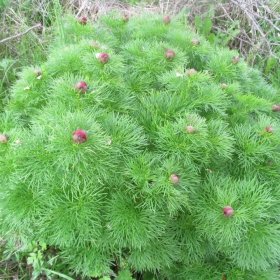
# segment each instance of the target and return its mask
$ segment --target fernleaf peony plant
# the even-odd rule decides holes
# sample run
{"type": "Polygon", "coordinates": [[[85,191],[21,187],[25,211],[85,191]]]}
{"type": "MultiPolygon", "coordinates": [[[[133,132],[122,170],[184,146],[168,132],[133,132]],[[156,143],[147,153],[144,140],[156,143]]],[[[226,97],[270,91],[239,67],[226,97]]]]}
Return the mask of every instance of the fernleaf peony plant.
{"type": "Polygon", "coordinates": [[[279,279],[280,241],[279,235],[280,191],[279,179],[280,155],[279,95],[276,89],[266,83],[257,70],[249,68],[236,51],[214,48],[202,37],[197,35],[178,17],[166,23],[161,16],[144,15],[124,20],[118,14],[109,14],[95,24],[80,24],[75,18],[64,19],[64,25],[51,47],[47,61],[40,66],[25,69],[14,86],[10,101],[1,117],[0,158],[1,190],[1,236],[25,244],[42,241],[57,249],[57,255],[68,269],[68,274],[107,279],[109,275],[117,276],[120,271],[130,271],[132,276],[153,275],[159,279],[179,280],[190,279],[279,279]]]}

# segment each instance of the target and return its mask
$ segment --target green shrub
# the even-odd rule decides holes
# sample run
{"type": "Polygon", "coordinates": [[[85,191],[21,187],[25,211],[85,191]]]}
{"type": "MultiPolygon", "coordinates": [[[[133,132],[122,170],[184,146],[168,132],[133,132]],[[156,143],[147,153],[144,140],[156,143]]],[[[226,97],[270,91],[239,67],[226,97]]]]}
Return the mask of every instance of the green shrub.
{"type": "Polygon", "coordinates": [[[164,24],[161,16],[145,15],[133,18],[126,22],[117,14],[111,14],[95,24],[80,25],[74,18],[65,19],[57,35],[57,41],[52,45],[47,61],[40,66],[26,68],[13,88],[11,98],[1,119],[0,133],[9,135],[8,143],[0,143],[1,184],[0,195],[1,235],[26,246],[35,241],[55,248],[56,256],[64,264],[62,273],[87,277],[104,277],[119,274],[118,279],[130,279],[142,273],[145,279],[228,279],[279,279],[278,267],[280,256],[279,221],[279,143],[279,113],[271,107],[279,102],[277,91],[265,81],[257,70],[249,68],[241,58],[238,63],[232,63],[232,57],[239,56],[237,52],[222,48],[214,48],[201,36],[196,35],[179,19],[172,18],[171,24],[164,24]],[[74,85],[83,80],[89,89],[84,93],[77,92],[74,85]],[[224,206],[231,206],[235,212],[232,218],[223,214],[224,206]],[[109,61],[104,64],[99,61],[102,52],[109,53],[109,61]],[[88,135],[82,134],[73,141],[72,134],[77,130],[84,130],[88,135]],[[165,50],[174,50],[175,59],[166,59],[165,50]],[[195,37],[199,39],[199,45],[190,41],[195,37]],[[198,71],[190,74],[192,67],[198,71]]]}

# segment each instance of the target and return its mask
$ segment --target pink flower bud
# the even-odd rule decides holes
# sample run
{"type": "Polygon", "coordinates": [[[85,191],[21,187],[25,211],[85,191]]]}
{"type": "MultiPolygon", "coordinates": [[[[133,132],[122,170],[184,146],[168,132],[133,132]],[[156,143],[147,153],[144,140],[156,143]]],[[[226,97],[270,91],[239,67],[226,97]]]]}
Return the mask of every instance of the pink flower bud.
{"type": "Polygon", "coordinates": [[[171,21],[170,15],[167,15],[163,17],[163,23],[165,24],[169,24],[171,21]]]}
{"type": "Polygon", "coordinates": [[[106,53],[101,53],[98,58],[100,62],[100,63],[105,64],[106,64],[109,60],[110,59],[108,54],[106,53]]]}
{"type": "Polygon", "coordinates": [[[92,46],[90,47],[97,48],[100,46],[98,42],[94,42],[90,45],[92,46]]]}
{"type": "Polygon", "coordinates": [[[227,206],[226,207],[225,206],[223,210],[223,214],[225,217],[229,217],[232,218],[234,215],[234,211],[232,207],[231,206],[227,206]]]}
{"type": "Polygon", "coordinates": [[[78,23],[80,23],[82,25],[86,25],[87,23],[87,18],[83,16],[82,16],[77,19],[78,23]]]}
{"type": "Polygon", "coordinates": [[[194,68],[190,68],[192,69],[187,70],[186,75],[187,73],[188,78],[189,77],[197,73],[197,72],[194,68]]]}
{"type": "Polygon", "coordinates": [[[239,61],[239,57],[237,56],[233,56],[232,58],[232,62],[233,64],[237,64],[239,61]]]}
{"type": "Polygon", "coordinates": [[[186,129],[187,133],[194,133],[195,131],[194,127],[190,125],[191,126],[187,126],[186,129]]]}
{"type": "Polygon", "coordinates": [[[223,83],[221,84],[221,88],[223,88],[223,89],[227,87],[227,84],[223,83]]]}
{"type": "Polygon", "coordinates": [[[167,50],[165,53],[165,57],[169,60],[173,60],[175,56],[175,54],[173,50],[167,50]]]}
{"type": "Polygon", "coordinates": [[[192,44],[196,46],[197,46],[201,43],[200,42],[198,38],[192,38],[191,41],[192,44]]]}
{"type": "Polygon", "coordinates": [[[73,141],[78,144],[79,144],[83,143],[87,141],[87,132],[83,130],[77,130],[73,133],[72,137],[73,141]]]}
{"type": "Polygon", "coordinates": [[[172,184],[177,185],[179,183],[180,179],[178,174],[173,174],[170,176],[170,180],[172,184]]]}
{"type": "Polygon", "coordinates": [[[88,88],[87,84],[83,81],[76,83],[74,89],[75,87],[75,91],[78,93],[83,93],[87,92],[88,88]]]}
{"type": "Polygon", "coordinates": [[[270,133],[273,133],[274,131],[274,129],[270,126],[266,126],[266,131],[270,133]]]}
{"type": "Polygon", "coordinates": [[[9,138],[10,137],[6,134],[2,134],[1,136],[0,134],[0,143],[6,144],[8,142],[9,138]]]}
{"type": "Polygon", "coordinates": [[[280,105],[278,104],[274,104],[272,107],[272,111],[275,112],[280,111],[280,105]]]}

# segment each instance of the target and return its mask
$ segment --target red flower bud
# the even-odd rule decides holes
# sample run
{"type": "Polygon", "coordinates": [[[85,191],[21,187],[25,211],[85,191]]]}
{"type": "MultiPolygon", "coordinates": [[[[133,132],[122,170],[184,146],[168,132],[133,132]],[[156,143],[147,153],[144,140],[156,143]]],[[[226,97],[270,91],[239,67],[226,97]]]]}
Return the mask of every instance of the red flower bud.
{"type": "Polygon", "coordinates": [[[87,18],[83,16],[82,16],[77,19],[78,23],[80,23],[82,25],[86,25],[87,23],[87,18]]]}
{"type": "Polygon", "coordinates": [[[169,15],[167,15],[163,17],[163,23],[165,24],[169,24],[171,21],[171,19],[169,15]]]}
{"type": "Polygon", "coordinates": [[[191,69],[187,70],[187,74],[186,72],[187,76],[191,76],[197,73],[197,71],[193,68],[192,67],[191,69]]]}
{"type": "Polygon", "coordinates": [[[232,62],[233,64],[237,64],[239,61],[239,57],[237,56],[233,56],[232,58],[232,62]]]}
{"type": "Polygon", "coordinates": [[[105,64],[106,64],[109,60],[110,59],[108,54],[106,53],[101,53],[98,58],[100,62],[100,63],[105,64]]]}
{"type": "Polygon", "coordinates": [[[175,54],[173,50],[167,50],[165,53],[165,57],[169,60],[173,60],[175,56],[175,54]]]}
{"type": "Polygon", "coordinates": [[[88,89],[88,88],[87,84],[83,81],[76,83],[75,86],[75,91],[78,93],[85,93],[88,89]]]}
{"type": "Polygon", "coordinates": [[[196,46],[197,46],[201,43],[200,42],[198,38],[192,38],[191,41],[192,44],[196,46]]]}
{"type": "Polygon", "coordinates": [[[280,111],[280,105],[278,104],[274,104],[272,107],[272,111],[275,112],[280,111]]]}
{"type": "Polygon", "coordinates": [[[87,132],[83,130],[77,130],[73,133],[72,137],[73,141],[78,144],[79,144],[83,143],[87,141],[87,132]]]}
{"type": "Polygon", "coordinates": [[[177,185],[179,183],[180,179],[178,174],[173,174],[170,176],[170,180],[172,184],[177,185]]]}
{"type": "Polygon", "coordinates": [[[266,126],[266,131],[270,133],[273,133],[274,131],[274,129],[270,126],[266,126]]]}
{"type": "Polygon", "coordinates": [[[10,137],[6,134],[2,134],[1,136],[0,134],[0,143],[6,144],[8,142],[9,138],[10,137]]]}
{"type": "Polygon", "coordinates": [[[187,133],[194,133],[195,131],[194,127],[192,126],[187,126],[186,129],[187,133]]]}
{"type": "Polygon", "coordinates": [[[225,206],[223,210],[223,214],[225,217],[229,217],[232,218],[234,215],[234,211],[232,207],[231,206],[227,206],[226,207],[225,206]]]}

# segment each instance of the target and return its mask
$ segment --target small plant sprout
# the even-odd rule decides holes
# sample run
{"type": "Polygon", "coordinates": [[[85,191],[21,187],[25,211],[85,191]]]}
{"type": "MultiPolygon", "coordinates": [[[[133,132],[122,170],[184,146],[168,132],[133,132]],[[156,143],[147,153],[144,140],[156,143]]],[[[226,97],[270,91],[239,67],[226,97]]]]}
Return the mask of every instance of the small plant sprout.
{"type": "Polygon", "coordinates": [[[88,135],[86,131],[84,130],[77,130],[73,133],[72,137],[73,141],[78,144],[80,144],[86,142],[87,140],[88,135]]]}

